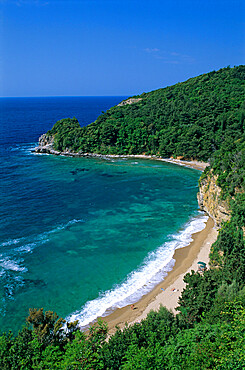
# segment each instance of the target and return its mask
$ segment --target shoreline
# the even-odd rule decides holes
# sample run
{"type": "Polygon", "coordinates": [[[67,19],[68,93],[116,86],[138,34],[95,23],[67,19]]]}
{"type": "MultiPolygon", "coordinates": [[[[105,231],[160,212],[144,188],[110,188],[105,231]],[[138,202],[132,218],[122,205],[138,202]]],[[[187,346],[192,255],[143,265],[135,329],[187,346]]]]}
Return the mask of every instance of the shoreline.
{"type": "Polygon", "coordinates": [[[200,171],[204,171],[206,167],[208,167],[210,163],[193,160],[189,160],[169,158],[165,158],[155,155],[147,155],[143,154],[127,155],[108,154],[102,155],[104,154],[90,153],[77,153],[68,151],[64,152],[57,151],[53,149],[48,145],[46,146],[40,146],[36,147],[33,151],[37,154],[50,154],[58,156],[64,156],[80,158],[92,158],[105,159],[109,158],[116,159],[135,159],[148,159],[161,161],[178,165],[186,167],[195,169],[200,171]]]}
{"type": "Polygon", "coordinates": [[[197,232],[192,235],[192,242],[187,246],[182,248],[176,249],[173,258],[175,260],[175,264],[173,268],[161,282],[150,292],[141,298],[138,302],[134,304],[134,310],[131,309],[130,305],[117,309],[112,313],[106,317],[102,317],[103,321],[107,322],[108,326],[108,332],[109,336],[113,335],[116,331],[116,326],[123,330],[126,324],[131,325],[144,319],[151,310],[157,311],[161,304],[176,314],[176,309],[178,300],[185,286],[183,279],[184,275],[192,270],[197,271],[198,268],[197,263],[199,260],[205,262],[209,267],[209,255],[211,246],[217,238],[217,230],[214,226],[214,221],[209,217],[203,230],[197,232]]]}

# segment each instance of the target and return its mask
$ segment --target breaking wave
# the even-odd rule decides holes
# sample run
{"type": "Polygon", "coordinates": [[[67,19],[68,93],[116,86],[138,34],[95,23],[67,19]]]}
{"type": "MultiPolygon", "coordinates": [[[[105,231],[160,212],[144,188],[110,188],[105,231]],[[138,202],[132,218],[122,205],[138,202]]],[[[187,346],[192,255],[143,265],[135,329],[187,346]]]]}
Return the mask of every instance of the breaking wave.
{"type": "Polygon", "coordinates": [[[139,268],[129,274],[125,280],[120,285],[116,285],[113,289],[107,291],[100,294],[98,298],[87,302],[80,310],[73,313],[66,318],[69,321],[73,321],[78,320],[81,328],[86,329],[89,324],[93,322],[99,317],[108,315],[118,308],[121,308],[136,302],[149,292],[166,277],[167,273],[173,268],[175,261],[173,258],[174,252],[177,248],[182,248],[190,244],[193,234],[204,229],[207,221],[209,217],[201,213],[196,217],[192,218],[178,234],[168,236],[169,240],[147,256],[139,268]]]}

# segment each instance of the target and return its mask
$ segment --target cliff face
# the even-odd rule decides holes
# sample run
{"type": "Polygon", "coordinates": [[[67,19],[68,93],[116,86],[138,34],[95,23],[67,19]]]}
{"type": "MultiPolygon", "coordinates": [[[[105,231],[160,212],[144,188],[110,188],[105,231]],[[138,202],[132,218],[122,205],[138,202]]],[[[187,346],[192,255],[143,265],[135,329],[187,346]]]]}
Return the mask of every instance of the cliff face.
{"type": "Polygon", "coordinates": [[[39,139],[38,147],[35,148],[35,152],[40,153],[44,153],[55,154],[57,155],[61,153],[57,151],[55,151],[53,146],[54,142],[54,137],[52,136],[48,136],[47,134],[43,134],[39,139]]]}
{"type": "Polygon", "coordinates": [[[208,213],[210,217],[212,217],[218,227],[220,226],[222,221],[226,221],[230,219],[230,212],[228,204],[223,200],[221,200],[221,188],[216,185],[217,176],[212,176],[212,174],[206,177],[206,178],[201,180],[199,187],[199,192],[197,196],[200,209],[208,213]]]}
{"type": "Polygon", "coordinates": [[[142,100],[142,98],[130,98],[126,100],[121,102],[121,103],[118,104],[119,108],[121,106],[127,105],[129,104],[130,105],[138,102],[142,100]]]}

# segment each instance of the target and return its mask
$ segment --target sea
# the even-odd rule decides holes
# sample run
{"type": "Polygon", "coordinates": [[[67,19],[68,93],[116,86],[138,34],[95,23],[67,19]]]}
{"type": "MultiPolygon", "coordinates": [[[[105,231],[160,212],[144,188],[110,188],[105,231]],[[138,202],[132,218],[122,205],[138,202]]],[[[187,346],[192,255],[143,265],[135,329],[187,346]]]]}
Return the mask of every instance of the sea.
{"type": "Polygon", "coordinates": [[[199,171],[159,161],[130,158],[75,158],[34,153],[33,149],[37,146],[39,136],[49,130],[58,119],[76,116],[82,126],[92,122],[101,114],[127,97],[80,97],[0,98],[0,105],[0,250],[0,332],[11,330],[15,333],[23,327],[30,308],[40,308],[53,311],[68,321],[79,320],[80,327],[85,329],[99,316],[107,315],[116,309],[136,302],[155,287],[175,265],[173,257],[175,249],[184,247],[190,243],[192,234],[204,228],[207,217],[198,210],[197,197],[199,171]]]}

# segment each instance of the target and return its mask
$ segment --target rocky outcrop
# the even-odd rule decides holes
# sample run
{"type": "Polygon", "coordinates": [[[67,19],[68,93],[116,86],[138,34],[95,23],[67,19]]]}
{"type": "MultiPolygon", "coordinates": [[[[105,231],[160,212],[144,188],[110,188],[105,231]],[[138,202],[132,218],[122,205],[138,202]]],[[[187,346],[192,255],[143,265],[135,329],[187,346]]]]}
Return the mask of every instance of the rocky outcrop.
{"type": "Polygon", "coordinates": [[[130,104],[136,103],[142,100],[142,98],[130,98],[126,100],[121,102],[121,103],[118,104],[118,106],[122,106],[130,104]]]}
{"type": "Polygon", "coordinates": [[[220,226],[222,221],[226,221],[230,219],[230,212],[229,207],[227,202],[221,199],[221,188],[216,184],[217,176],[213,176],[211,172],[207,177],[200,180],[199,189],[197,196],[200,209],[208,213],[210,217],[212,217],[218,227],[220,226]]]}
{"type": "Polygon", "coordinates": [[[46,134],[43,134],[39,139],[38,147],[35,148],[35,152],[40,153],[56,154],[57,155],[61,153],[57,151],[54,148],[54,137],[46,134]]]}

